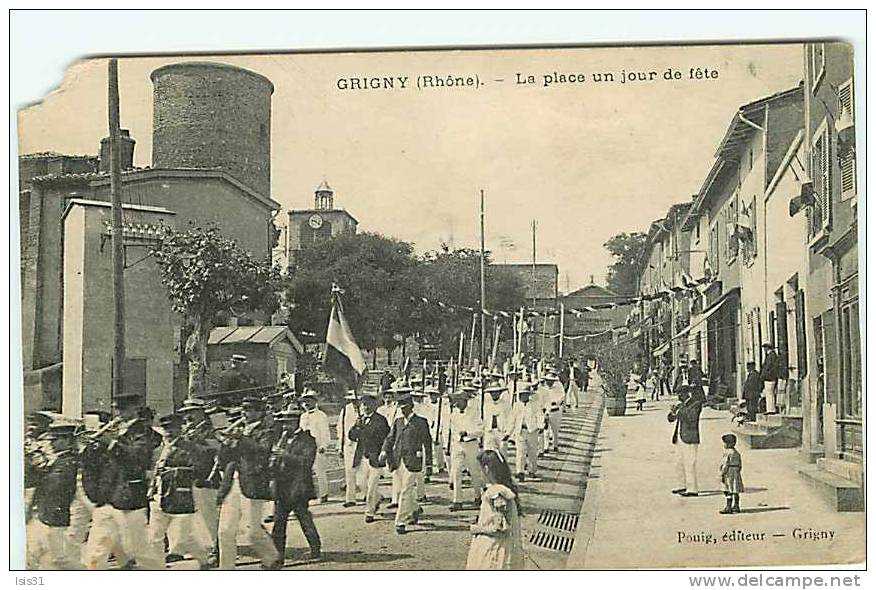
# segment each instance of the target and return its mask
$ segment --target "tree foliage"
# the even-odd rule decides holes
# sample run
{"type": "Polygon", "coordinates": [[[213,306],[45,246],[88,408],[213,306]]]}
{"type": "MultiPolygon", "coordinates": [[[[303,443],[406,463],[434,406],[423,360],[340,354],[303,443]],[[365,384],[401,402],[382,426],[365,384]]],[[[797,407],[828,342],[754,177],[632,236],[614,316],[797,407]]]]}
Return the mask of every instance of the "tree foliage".
{"type": "Polygon", "coordinates": [[[344,290],[343,298],[345,315],[359,346],[367,351],[378,347],[393,348],[396,334],[404,336],[411,335],[415,329],[411,321],[413,306],[411,298],[416,291],[411,282],[417,277],[413,271],[417,263],[412,244],[372,233],[341,235],[305,249],[296,254],[296,266],[288,287],[287,296],[290,303],[290,324],[296,329],[315,333],[318,341],[324,341],[331,305],[331,287],[334,282],[344,290]]]}
{"type": "Polygon", "coordinates": [[[619,295],[633,295],[637,292],[638,280],[638,261],[644,251],[647,235],[639,232],[632,233],[622,233],[614,236],[603,245],[612,256],[613,261],[609,268],[606,278],[608,288],[619,295]]]}
{"type": "MultiPolygon", "coordinates": [[[[427,252],[421,259],[420,270],[422,277],[422,296],[433,302],[419,306],[420,323],[424,338],[437,345],[442,356],[446,357],[455,355],[460,332],[470,334],[473,314],[466,311],[451,312],[436,305],[436,301],[455,306],[462,306],[478,309],[480,297],[480,250],[462,249],[452,250],[445,247],[440,250],[427,252]]],[[[523,284],[516,274],[506,268],[491,265],[489,251],[485,258],[486,310],[515,310],[524,304],[525,293],[523,284]]],[[[504,330],[505,335],[510,334],[510,318],[504,321],[509,325],[504,330]]],[[[492,334],[492,323],[488,323],[487,335],[492,334]]]]}
{"type": "MultiPolygon", "coordinates": [[[[439,345],[442,356],[452,355],[456,349],[458,332],[470,333],[472,312],[455,311],[437,306],[439,301],[449,306],[463,306],[478,309],[480,294],[480,251],[469,249],[452,250],[445,248],[416,257],[412,244],[376,234],[363,233],[339,236],[302,250],[296,256],[296,267],[289,283],[290,324],[297,331],[314,332],[316,341],[324,341],[331,304],[330,295],[332,282],[345,290],[343,297],[345,314],[359,346],[367,351],[382,348],[393,350],[399,343],[395,336],[418,337],[420,341],[439,345]]],[[[524,303],[524,288],[519,279],[510,270],[488,265],[486,269],[487,309],[516,309],[524,303]]],[[[488,333],[492,334],[492,324],[488,324],[488,333]]]]}
{"type": "Polygon", "coordinates": [[[212,224],[202,228],[193,226],[183,232],[165,228],[152,252],[161,271],[161,281],[166,289],[174,311],[185,316],[191,332],[186,347],[190,363],[189,394],[202,393],[206,368],[206,344],[209,333],[218,314],[229,314],[237,316],[256,311],[270,314],[277,306],[276,294],[280,286],[280,272],[266,260],[257,259],[237,245],[235,241],[223,236],[218,225],[212,224]]]}

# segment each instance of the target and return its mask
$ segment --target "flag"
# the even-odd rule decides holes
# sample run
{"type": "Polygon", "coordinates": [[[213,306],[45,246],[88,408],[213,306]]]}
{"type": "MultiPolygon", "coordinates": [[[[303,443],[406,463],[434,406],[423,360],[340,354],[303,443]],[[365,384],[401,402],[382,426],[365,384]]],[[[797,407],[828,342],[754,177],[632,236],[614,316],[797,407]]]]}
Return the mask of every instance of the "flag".
{"type": "Polygon", "coordinates": [[[356,384],[366,369],[366,364],[361,351],[354,339],[343,313],[343,307],[340,299],[339,290],[333,287],[333,301],[326,338],[326,348],[324,360],[324,367],[325,371],[348,384],[356,384]]]}

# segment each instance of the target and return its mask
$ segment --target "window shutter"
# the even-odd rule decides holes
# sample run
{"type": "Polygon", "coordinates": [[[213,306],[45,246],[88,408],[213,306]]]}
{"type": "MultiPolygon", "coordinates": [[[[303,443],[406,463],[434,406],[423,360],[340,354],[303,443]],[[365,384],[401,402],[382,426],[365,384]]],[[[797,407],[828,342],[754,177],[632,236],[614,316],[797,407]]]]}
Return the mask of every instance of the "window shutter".
{"type": "MultiPolygon", "coordinates": [[[[841,199],[846,199],[856,196],[856,160],[853,152],[849,151],[840,160],[840,171],[841,199]]],[[[853,84],[850,80],[838,88],[837,113],[842,113],[844,107],[854,122],[854,107],[853,84]]]]}
{"type": "Polygon", "coordinates": [[[807,376],[808,370],[808,355],[806,333],[806,315],[804,291],[802,289],[795,292],[796,329],[798,379],[801,380],[807,376]]]}
{"type": "Polygon", "coordinates": [[[820,139],[821,144],[820,157],[820,173],[822,192],[821,206],[822,208],[821,216],[822,220],[822,227],[828,226],[830,222],[831,196],[831,187],[830,178],[831,166],[829,132],[825,130],[820,139]]]}

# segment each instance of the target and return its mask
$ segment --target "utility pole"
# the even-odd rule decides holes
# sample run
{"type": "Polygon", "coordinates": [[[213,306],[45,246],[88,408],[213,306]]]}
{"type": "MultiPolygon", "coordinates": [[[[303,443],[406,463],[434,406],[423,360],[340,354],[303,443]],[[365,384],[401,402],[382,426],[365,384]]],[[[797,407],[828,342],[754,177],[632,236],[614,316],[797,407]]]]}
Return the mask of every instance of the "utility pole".
{"type": "Polygon", "coordinates": [[[485,311],[485,296],[486,292],[485,283],[485,205],[484,190],[481,188],[480,195],[480,304],[481,308],[479,313],[480,317],[480,357],[482,366],[486,364],[486,334],[485,311]]]}
{"type": "MultiPolygon", "coordinates": [[[[536,305],[536,232],[537,224],[535,219],[533,219],[531,224],[532,234],[532,256],[531,279],[531,285],[532,307],[533,311],[535,311],[536,305]]],[[[532,343],[532,352],[535,353],[536,343],[535,338],[535,334],[533,334],[532,343]]]]}
{"type": "Polygon", "coordinates": [[[485,280],[485,205],[484,190],[480,189],[480,308],[479,312],[480,322],[480,356],[481,364],[480,389],[481,399],[480,416],[482,420],[484,416],[485,392],[485,387],[483,371],[487,363],[486,350],[486,341],[485,280]]]}
{"type": "Polygon", "coordinates": [[[108,66],[108,120],[110,147],[111,235],[112,286],[113,290],[113,363],[111,397],[111,402],[124,392],[124,368],[126,355],[125,342],[125,297],[123,272],[124,268],[124,255],[121,191],[120,130],[119,105],[118,70],[118,59],[110,59],[108,66]]]}

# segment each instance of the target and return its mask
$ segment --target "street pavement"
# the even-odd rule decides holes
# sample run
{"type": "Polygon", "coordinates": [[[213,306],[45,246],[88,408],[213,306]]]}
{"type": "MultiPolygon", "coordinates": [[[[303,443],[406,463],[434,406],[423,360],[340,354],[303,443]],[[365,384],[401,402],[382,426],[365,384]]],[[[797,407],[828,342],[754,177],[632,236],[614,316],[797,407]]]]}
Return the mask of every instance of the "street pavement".
{"type": "Polygon", "coordinates": [[[743,458],[743,478],[747,493],[741,494],[741,514],[719,515],[724,504],[719,472],[722,450],[721,435],[731,431],[730,413],[705,408],[702,415],[698,472],[701,495],[687,499],[670,493],[676,485],[672,438],[673,426],[665,419],[674,398],[658,402],[648,402],[641,413],[628,401],[627,416],[603,418],[586,500],[583,506],[575,544],[566,566],[572,569],[671,568],[685,567],[806,565],[860,563],[864,561],[865,513],[836,513],[795,471],[804,462],[796,449],[750,450],[741,444],[737,447],[743,458]]]}
{"type": "MultiPolygon", "coordinates": [[[[417,525],[409,526],[407,535],[398,535],[394,529],[394,510],[388,510],[384,502],[376,521],[368,525],[364,521],[364,505],[360,501],[355,507],[343,508],[340,484],[342,473],[336,466],[332,473],[332,496],[327,504],[312,503],[312,511],[322,540],[324,560],[316,563],[309,561],[307,544],[294,517],[289,519],[285,569],[379,570],[392,569],[419,570],[464,568],[470,541],[469,526],[477,519],[477,507],[467,504],[464,511],[450,512],[451,496],[446,472],[434,476],[426,487],[428,500],[423,506],[424,514],[417,525]]],[[[539,460],[538,478],[519,485],[524,513],[522,524],[527,569],[562,569],[572,547],[577,519],[584,497],[586,475],[590,467],[591,456],[602,412],[602,397],[591,392],[584,394],[580,408],[569,410],[563,417],[559,453],[548,455],[539,460]]],[[[241,547],[238,569],[258,569],[259,564],[246,547],[241,547]]],[[[388,504],[391,488],[389,477],[382,479],[380,488],[388,504]]],[[[171,569],[194,569],[194,563],[189,559],[171,565],[171,569]]],[[[513,465],[513,446],[508,462],[513,465]]]]}

